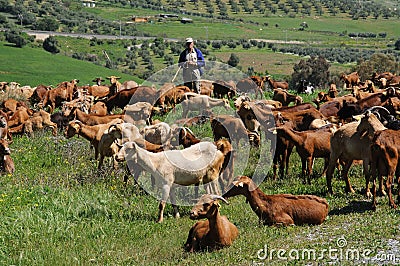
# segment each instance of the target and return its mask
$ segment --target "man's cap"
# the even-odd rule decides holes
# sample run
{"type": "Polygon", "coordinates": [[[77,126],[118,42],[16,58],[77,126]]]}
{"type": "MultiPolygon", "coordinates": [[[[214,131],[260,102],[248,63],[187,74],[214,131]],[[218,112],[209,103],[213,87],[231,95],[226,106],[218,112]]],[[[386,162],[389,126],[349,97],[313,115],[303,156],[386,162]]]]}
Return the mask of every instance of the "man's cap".
{"type": "Polygon", "coordinates": [[[190,38],[186,38],[186,43],[192,43],[193,41],[193,39],[189,37],[190,38]]]}

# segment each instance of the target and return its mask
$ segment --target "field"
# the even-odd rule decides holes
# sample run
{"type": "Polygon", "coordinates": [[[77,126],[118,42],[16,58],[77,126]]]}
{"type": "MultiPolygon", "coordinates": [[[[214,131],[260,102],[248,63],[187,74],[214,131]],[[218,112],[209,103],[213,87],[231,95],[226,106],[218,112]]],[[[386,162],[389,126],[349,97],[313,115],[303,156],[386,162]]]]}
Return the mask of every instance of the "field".
{"type": "MultiPolygon", "coordinates": [[[[345,265],[383,263],[378,259],[387,257],[386,263],[394,262],[390,256],[398,255],[399,243],[399,212],[388,207],[386,198],[379,198],[377,212],[370,211],[370,202],[363,194],[364,183],[360,166],[354,167],[350,172],[350,178],[356,190],[355,194],[344,194],[344,181],[334,179],[334,196],[327,196],[325,178],[321,176],[322,162],[317,160],[315,177],[310,185],[304,185],[299,176],[300,163],[297,154],[292,155],[289,175],[277,181],[270,180],[271,172],[266,169],[267,177],[260,187],[267,193],[315,194],[327,198],[331,208],[328,218],[321,226],[270,227],[259,225],[257,218],[243,197],[232,198],[229,205],[221,204],[221,213],[235,223],[241,234],[231,247],[211,253],[187,254],[182,248],[190,228],[194,223],[188,216],[190,206],[181,207],[181,219],[173,219],[171,206],[167,205],[166,218],[162,224],[156,224],[158,205],[157,199],[145,194],[138,186],[131,183],[125,188],[122,183],[124,172],[123,166],[117,171],[111,170],[111,162],[107,161],[105,169],[98,172],[88,141],[81,138],[66,139],[61,135],[53,138],[49,131],[39,132],[32,138],[16,136],[12,147],[17,169],[14,175],[6,175],[1,178],[0,211],[1,215],[0,232],[0,263],[4,265],[67,265],[76,264],[185,265],[211,264],[236,265],[288,264],[293,265],[338,263],[345,265]],[[287,253],[277,253],[281,249],[287,253]]],[[[210,136],[210,132],[193,129],[203,133],[202,137],[210,136]]]]}
{"type": "MultiPolygon", "coordinates": [[[[377,211],[370,210],[371,200],[364,196],[365,182],[361,167],[357,165],[351,168],[349,175],[356,194],[344,193],[345,185],[336,172],[333,182],[333,195],[326,194],[326,179],[322,174],[323,160],[316,160],[314,176],[310,185],[303,183],[300,175],[301,163],[296,151],[291,155],[289,175],[275,181],[271,178],[272,170],[265,165],[260,171],[266,177],[259,187],[267,194],[289,193],[317,195],[328,199],[330,210],[327,220],[320,226],[262,226],[243,196],[229,199],[230,205],[221,203],[220,212],[239,228],[239,236],[232,246],[218,251],[190,254],[182,251],[188,232],[195,221],[189,219],[190,206],[180,206],[181,219],[174,219],[171,205],[167,205],[164,222],[157,225],[158,201],[130,180],[126,188],[122,181],[126,172],[124,162],[116,171],[111,168],[111,161],[106,160],[103,170],[97,170],[97,163],[93,158],[94,152],[86,139],[75,137],[67,140],[61,131],[55,138],[48,129],[34,133],[33,137],[15,136],[11,147],[16,169],[14,175],[0,175],[0,265],[255,265],[400,265],[400,211],[389,208],[387,197],[379,197],[377,211]]],[[[197,16],[188,16],[194,19],[194,24],[183,24],[178,21],[156,21],[147,24],[127,25],[153,36],[182,39],[189,36],[199,40],[244,39],[262,39],[284,44],[293,41],[304,42],[305,46],[325,47],[372,48],[382,49],[392,46],[400,34],[400,21],[394,18],[382,19],[351,20],[346,13],[335,16],[311,16],[288,18],[281,15],[261,16],[257,14],[239,14],[245,16],[245,21],[224,21],[197,16]],[[386,32],[388,37],[375,39],[349,38],[344,32],[386,32]],[[303,22],[308,23],[308,29],[299,32],[298,27],[303,22]]],[[[19,49],[0,41],[0,81],[17,81],[22,85],[55,85],[59,82],[79,78],[81,84],[92,84],[92,79],[98,76],[120,75],[122,81],[129,80],[143,81],[135,75],[130,75],[95,64],[70,58],[72,53],[101,53],[104,48],[113,59],[123,57],[125,53],[124,43],[119,41],[90,46],[89,40],[58,37],[61,54],[52,55],[44,51],[38,43],[19,49]]],[[[294,66],[302,57],[291,54],[274,53],[270,49],[260,50],[256,47],[246,50],[240,47],[233,49],[210,49],[210,57],[215,56],[218,61],[226,62],[232,52],[240,57],[240,68],[244,71],[251,65],[255,71],[281,77],[290,76],[294,66]]],[[[84,9],[107,19],[128,21],[132,15],[142,16],[159,14],[159,10],[122,8],[99,5],[98,9],[84,9]]],[[[251,150],[248,164],[240,174],[251,175],[258,163],[257,150],[251,150]]],[[[212,138],[210,124],[191,127],[197,136],[204,139],[212,138]]],[[[340,64],[332,62],[330,70],[332,75],[349,70],[353,64],[340,64]]],[[[156,70],[166,67],[162,58],[152,57],[156,70]]],[[[303,99],[309,103],[318,92],[303,99]]],[[[144,62],[138,60],[140,71],[145,68],[144,62]]],[[[140,179],[149,182],[148,173],[140,179]]],[[[198,1],[202,9],[207,1],[198,1]]],[[[161,120],[167,120],[165,116],[156,116],[161,120]]]]}

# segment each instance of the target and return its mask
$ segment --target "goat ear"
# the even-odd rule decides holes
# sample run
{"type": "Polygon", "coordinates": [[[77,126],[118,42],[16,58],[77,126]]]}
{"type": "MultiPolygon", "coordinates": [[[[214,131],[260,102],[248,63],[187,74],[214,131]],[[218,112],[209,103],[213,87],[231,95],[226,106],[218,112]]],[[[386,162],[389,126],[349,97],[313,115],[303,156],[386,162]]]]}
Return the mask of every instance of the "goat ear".
{"type": "Polygon", "coordinates": [[[233,184],[233,185],[239,187],[237,186],[243,187],[244,183],[243,185],[243,182],[238,181],[234,181],[233,184]]]}
{"type": "Polygon", "coordinates": [[[357,121],[359,121],[366,115],[354,115],[353,118],[354,119],[357,121]]]}
{"type": "Polygon", "coordinates": [[[79,124],[76,124],[72,125],[73,128],[77,130],[80,128],[79,124]]]}

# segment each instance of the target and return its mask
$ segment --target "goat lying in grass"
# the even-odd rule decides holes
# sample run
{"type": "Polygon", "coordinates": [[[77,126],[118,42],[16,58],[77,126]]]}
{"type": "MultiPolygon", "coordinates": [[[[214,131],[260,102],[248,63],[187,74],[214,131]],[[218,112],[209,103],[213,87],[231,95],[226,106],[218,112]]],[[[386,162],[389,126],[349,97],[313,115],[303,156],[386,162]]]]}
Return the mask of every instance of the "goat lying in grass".
{"type": "Polygon", "coordinates": [[[207,220],[199,221],[190,229],[187,240],[185,244],[185,250],[189,252],[219,249],[231,245],[238,235],[238,228],[228,220],[226,216],[221,216],[219,212],[219,205],[218,201],[221,200],[226,203],[228,203],[223,197],[216,195],[210,195],[206,194],[201,197],[197,203],[192,209],[190,213],[190,218],[198,220],[198,219],[207,218],[207,220]]]}
{"type": "Polygon", "coordinates": [[[259,217],[259,221],[266,225],[299,225],[308,224],[319,225],[327,218],[329,204],[325,199],[312,195],[295,195],[287,194],[267,195],[263,193],[249,177],[245,176],[238,176],[233,183],[234,185],[229,191],[222,196],[226,198],[238,195],[244,195],[249,203],[252,209],[257,215],[259,217]]]}

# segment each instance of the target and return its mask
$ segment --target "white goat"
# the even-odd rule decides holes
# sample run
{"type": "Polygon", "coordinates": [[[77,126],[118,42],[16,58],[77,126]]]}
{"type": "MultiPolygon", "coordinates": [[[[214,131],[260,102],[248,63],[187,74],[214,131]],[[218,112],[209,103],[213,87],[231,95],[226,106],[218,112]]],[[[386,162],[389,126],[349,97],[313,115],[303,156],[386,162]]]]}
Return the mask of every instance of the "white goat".
{"type": "Polygon", "coordinates": [[[230,109],[229,101],[226,99],[217,99],[204,95],[198,95],[198,96],[185,100],[181,103],[183,111],[183,117],[186,118],[188,114],[189,111],[198,111],[202,113],[205,111],[209,111],[210,109],[211,108],[219,106],[223,106],[224,107],[228,110],[230,109]]]}
{"type": "MultiPolygon", "coordinates": [[[[152,175],[156,180],[156,185],[162,189],[162,195],[159,207],[159,211],[158,222],[162,222],[164,209],[167,200],[171,195],[171,201],[173,205],[175,201],[174,185],[188,186],[201,183],[205,184],[210,182],[213,187],[214,193],[218,193],[217,182],[224,160],[224,156],[222,152],[218,150],[216,146],[210,142],[201,142],[183,150],[170,150],[159,153],[153,153],[141,148],[134,142],[127,142],[121,149],[117,156],[117,160],[121,160],[132,161],[137,164],[152,175]]],[[[178,207],[174,205],[175,217],[179,217],[178,207]]]]}
{"type": "Polygon", "coordinates": [[[171,130],[170,126],[166,123],[162,122],[154,125],[147,126],[141,129],[140,132],[146,140],[152,143],[160,145],[164,145],[169,143],[171,138],[171,130]]]}

